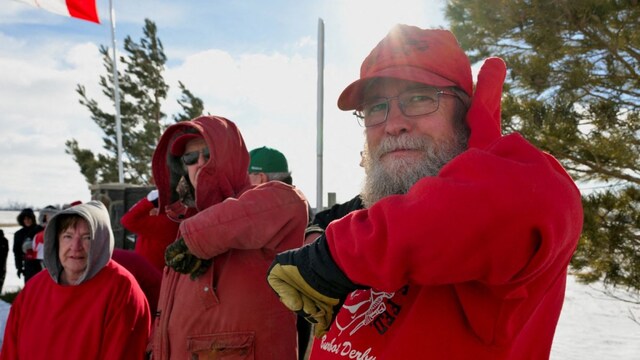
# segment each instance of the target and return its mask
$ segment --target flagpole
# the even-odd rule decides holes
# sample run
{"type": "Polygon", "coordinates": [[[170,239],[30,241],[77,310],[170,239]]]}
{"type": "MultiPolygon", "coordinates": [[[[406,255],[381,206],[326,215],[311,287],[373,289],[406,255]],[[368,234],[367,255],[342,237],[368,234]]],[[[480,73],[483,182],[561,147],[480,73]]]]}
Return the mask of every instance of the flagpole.
{"type": "Polygon", "coordinates": [[[323,210],[322,200],[323,198],[323,119],[323,86],[324,64],[324,22],[320,17],[318,20],[318,50],[317,59],[318,63],[317,86],[317,168],[316,213],[323,210]]]}
{"type": "Polygon", "coordinates": [[[116,44],[115,35],[115,13],[112,0],[109,0],[111,31],[113,55],[113,74],[114,92],[115,114],[116,126],[117,148],[118,175],[120,184],[124,183],[122,156],[122,133],[121,129],[120,106],[119,86],[117,66],[116,44]]]}

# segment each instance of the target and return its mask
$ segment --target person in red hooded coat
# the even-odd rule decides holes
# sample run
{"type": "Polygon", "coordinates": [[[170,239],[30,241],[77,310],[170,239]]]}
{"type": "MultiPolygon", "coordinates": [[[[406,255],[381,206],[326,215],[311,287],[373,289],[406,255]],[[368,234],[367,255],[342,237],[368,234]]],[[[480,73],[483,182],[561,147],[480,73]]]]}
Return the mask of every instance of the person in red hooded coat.
{"type": "Polygon", "coordinates": [[[216,116],[204,116],[170,126],[163,134],[154,153],[152,164],[153,175],[159,192],[159,212],[180,222],[177,240],[168,246],[165,255],[166,266],[164,270],[154,328],[153,360],[215,358],[288,360],[297,358],[296,316],[280,303],[264,280],[269,266],[277,253],[301,246],[308,217],[307,203],[303,194],[293,186],[277,181],[251,186],[248,173],[249,155],[240,132],[231,120],[216,116]]]}
{"type": "Polygon", "coordinates": [[[136,234],[136,238],[134,251],[145,258],[161,273],[165,265],[164,258],[165,248],[175,240],[178,229],[179,223],[170,219],[164,214],[159,214],[158,203],[158,190],[154,189],[136,203],[121,217],[120,221],[125,229],[136,234]]]}
{"type": "Polygon", "coordinates": [[[365,181],[361,195],[365,209],[357,210],[329,224],[324,234],[308,246],[276,255],[267,280],[289,309],[304,313],[315,326],[316,337],[311,354],[312,360],[339,359],[469,359],[486,360],[509,359],[548,359],[555,330],[564,299],[568,265],[581,233],[583,214],[578,187],[555,158],[533,146],[519,134],[500,134],[500,101],[506,66],[500,58],[488,58],[481,67],[474,92],[469,60],[450,31],[397,24],[363,61],[359,79],[347,87],[338,98],[338,108],[354,111],[365,132],[365,181]]]}

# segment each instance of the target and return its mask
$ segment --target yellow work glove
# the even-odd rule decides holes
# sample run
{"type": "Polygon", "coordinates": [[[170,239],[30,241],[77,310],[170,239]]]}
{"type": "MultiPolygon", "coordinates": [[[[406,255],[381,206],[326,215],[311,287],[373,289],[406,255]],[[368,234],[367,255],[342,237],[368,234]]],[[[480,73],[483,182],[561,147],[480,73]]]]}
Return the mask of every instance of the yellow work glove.
{"type": "Polygon", "coordinates": [[[285,306],[314,324],[314,335],[319,338],[326,333],[333,322],[347,295],[360,287],[351,282],[338,267],[331,256],[325,239],[323,235],[318,240],[302,248],[281,253],[276,256],[268,272],[267,281],[285,306]]]}

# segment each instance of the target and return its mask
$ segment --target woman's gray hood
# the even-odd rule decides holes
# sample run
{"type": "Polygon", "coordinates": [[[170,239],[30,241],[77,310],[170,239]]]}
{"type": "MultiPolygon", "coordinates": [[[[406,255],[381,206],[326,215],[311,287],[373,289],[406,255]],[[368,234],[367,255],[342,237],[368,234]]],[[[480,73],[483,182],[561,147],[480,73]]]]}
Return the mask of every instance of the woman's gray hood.
{"type": "Polygon", "coordinates": [[[60,221],[58,220],[64,215],[75,214],[80,216],[86,220],[89,225],[91,236],[91,245],[88,256],[88,263],[85,273],[80,277],[75,285],[80,284],[92,278],[108,263],[111,258],[114,246],[114,236],[112,230],[108,211],[104,205],[98,201],[91,201],[87,203],[78,205],[59,212],[50,219],[45,230],[44,239],[44,263],[47,270],[56,283],[60,284],[60,275],[63,269],[58,256],[58,240],[56,235],[60,221]]]}

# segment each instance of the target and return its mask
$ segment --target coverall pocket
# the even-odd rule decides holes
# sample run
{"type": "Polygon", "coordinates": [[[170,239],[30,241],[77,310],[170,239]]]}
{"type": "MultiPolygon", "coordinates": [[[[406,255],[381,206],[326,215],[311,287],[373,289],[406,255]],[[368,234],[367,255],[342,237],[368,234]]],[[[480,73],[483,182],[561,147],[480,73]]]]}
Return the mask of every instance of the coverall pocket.
{"type": "Polygon", "coordinates": [[[253,332],[230,332],[228,333],[222,333],[206,335],[191,336],[187,338],[188,343],[187,348],[190,354],[192,360],[254,360],[254,340],[255,336],[253,332]]]}

